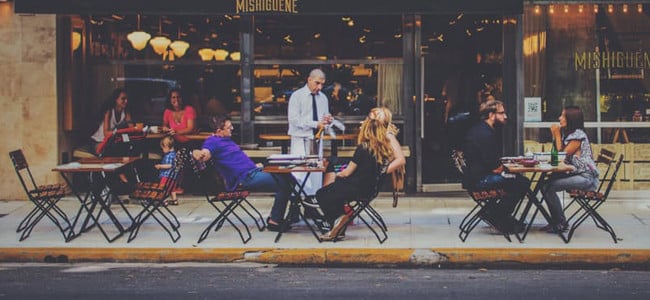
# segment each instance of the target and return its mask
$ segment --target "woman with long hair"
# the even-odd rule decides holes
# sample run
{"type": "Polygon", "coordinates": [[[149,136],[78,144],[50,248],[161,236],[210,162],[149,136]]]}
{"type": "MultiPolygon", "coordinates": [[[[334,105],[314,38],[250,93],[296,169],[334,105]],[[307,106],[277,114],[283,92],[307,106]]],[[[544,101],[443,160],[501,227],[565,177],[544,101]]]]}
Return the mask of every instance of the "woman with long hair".
{"type": "Polygon", "coordinates": [[[117,128],[134,127],[131,123],[131,114],[127,111],[128,97],[126,91],[122,88],[116,88],[102,106],[101,110],[102,120],[95,132],[91,135],[91,139],[94,144],[93,150],[97,151],[97,146],[103,141],[106,136],[110,135],[113,130],[117,128]]]}
{"type": "Polygon", "coordinates": [[[558,151],[562,151],[566,152],[566,157],[564,163],[574,166],[574,170],[565,174],[554,174],[542,190],[553,221],[542,229],[550,233],[556,233],[568,230],[568,224],[564,214],[563,207],[557,193],[565,190],[578,189],[588,191],[592,191],[597,189],[599,182],[599,174],[592,156],[592,151],[588,137],[584,131],[584,119],[582,110],[577,106],[567,106],[563,110],[559,118],[560,125],[553,124],[550,129],[558,151]]]}
{"type": "Polygon", "coordinates": [[[342,229],[349,222],[349,217],[345,212],[343,206],[348,202],[370,194],[376,185],[378,175],[386,168],[386,172],[393,171],[398,163],[392,165],[395,155],[388,136],[388,128],[383,122],[376,119],[366,118],[361,125],[358,137],[358,145],[352,158],[345,169],[336,174],[336,181],[320,189],[315,195],[327,221],[333,226],[329,232],[321,236],[321,239],[328,241],[337,237],[342,229]]]}
{"type": "Polygon", "coordinates": [[[180,143],[185,143],[189,141],[189,139],[183,135],[194,133],[196,128],[196,116],[197,118],[196,110],[190,105],[184,103],[181,91],[178,89],[173,89],[169,92],[167,105],[163,115],[163,119],[162,130],[173,136],[176,141],[180,143]]]}

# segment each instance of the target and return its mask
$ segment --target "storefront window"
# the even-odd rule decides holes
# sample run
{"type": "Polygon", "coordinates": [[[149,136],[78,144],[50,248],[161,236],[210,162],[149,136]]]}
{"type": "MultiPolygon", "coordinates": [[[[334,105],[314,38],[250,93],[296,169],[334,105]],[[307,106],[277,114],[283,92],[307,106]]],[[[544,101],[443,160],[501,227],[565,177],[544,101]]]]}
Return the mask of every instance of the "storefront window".
{"type": "MultiPolygon", "coordinates": [[[[615,125],[601,125],[605,122],[638,122],[647,120],[650,113],[650,82],[645,74],[650,68],[650,21],[646,7],[642,4],[596,5],[577,4],[531,5],[525,6],[524,28],[525,97],[540,100],[539,118],[534,117],[532,121],[555,122],[565,105],[579,105],[584,112],[589,133],[593,141],[608,143],[620,141],[642,143],[650,141],[648,133],[634,123],[615,125]],[[619,131],[627,131],[626,140],[613,141],[613,137],[619,131]]],[[[546,130],[527,130],[525,139],[547,141],[550,136],[546,130]]],[[[528,128],[537,126],[529,124],[528,128]]]]}

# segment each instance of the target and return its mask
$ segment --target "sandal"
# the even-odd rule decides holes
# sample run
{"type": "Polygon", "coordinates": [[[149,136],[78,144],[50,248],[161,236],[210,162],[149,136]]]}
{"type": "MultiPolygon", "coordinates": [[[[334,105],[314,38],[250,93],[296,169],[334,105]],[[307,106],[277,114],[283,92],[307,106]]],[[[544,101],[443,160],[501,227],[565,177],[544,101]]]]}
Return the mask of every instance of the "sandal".
{"type": "Polygon", "coordinates": [[[166,203],[167,205],[176,206],[178,205],[178,200],[174,200],[170,199],[166,201],[166,203]]]}

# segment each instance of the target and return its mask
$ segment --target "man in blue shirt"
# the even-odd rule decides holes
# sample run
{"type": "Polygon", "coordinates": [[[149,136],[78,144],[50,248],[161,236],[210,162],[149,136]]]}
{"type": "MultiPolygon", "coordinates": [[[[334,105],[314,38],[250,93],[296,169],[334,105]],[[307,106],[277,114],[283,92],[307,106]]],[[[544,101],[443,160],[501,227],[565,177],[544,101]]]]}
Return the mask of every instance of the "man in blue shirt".
{"type": "Polygon", "coordinates": [[[290,194],[289,185],[287,178],[273,174],[263,172],[262,167],[255,164],[241,149],[231,138],[233,127],[231,120],[226,115],[217,115],[211,119],[211,124],[215,130],[214,135],[208,138],[203,144],[202,149],[198,150],[194,150],[192,154],[194,159],[204,162],[213,159],[215,170],[226,180],[226,188],[230,191],[235,189],[239,186],[250,191],[269,192],[275,193],[275,199],[272,207],[270,216],[267,220],[267,228],[271,231],[279,231],[287,205],[290,194]]]}

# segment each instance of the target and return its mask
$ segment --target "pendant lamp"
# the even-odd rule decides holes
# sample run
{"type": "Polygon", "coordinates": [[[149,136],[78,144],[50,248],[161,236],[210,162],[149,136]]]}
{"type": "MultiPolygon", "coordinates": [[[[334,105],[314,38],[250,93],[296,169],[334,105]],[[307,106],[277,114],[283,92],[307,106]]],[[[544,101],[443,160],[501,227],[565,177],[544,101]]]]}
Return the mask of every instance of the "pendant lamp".
{"type": "Polygon", "coordinates": [[[147,44],[147,43],[151,37],[151,35],[145,32],[140,30],[140,16],[138,13],[137,18],[137,30],[127,35],[127,38],[131,44],[133,48],[139,51],[145,48],[147,44]]]}

